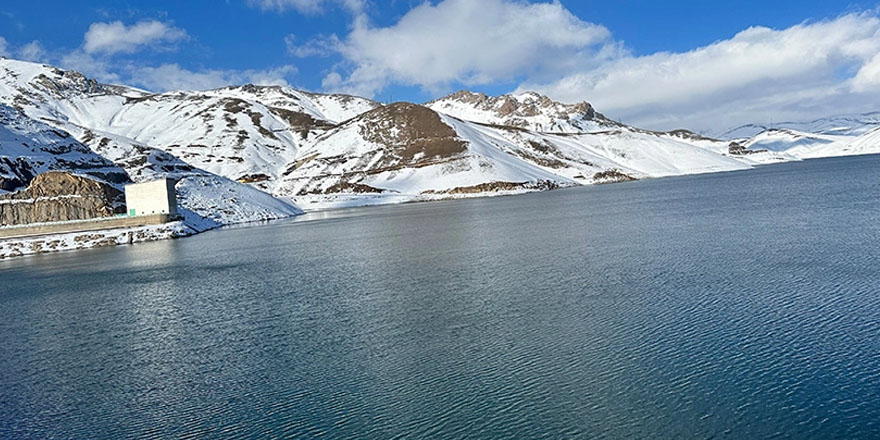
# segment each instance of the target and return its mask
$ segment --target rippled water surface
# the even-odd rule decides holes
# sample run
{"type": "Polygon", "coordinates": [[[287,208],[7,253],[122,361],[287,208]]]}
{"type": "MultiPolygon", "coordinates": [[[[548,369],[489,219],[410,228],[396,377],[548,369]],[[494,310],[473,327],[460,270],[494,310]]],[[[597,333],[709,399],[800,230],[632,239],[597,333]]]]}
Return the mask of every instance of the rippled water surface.
{"type": "Polygon", "coordinates": [[[880,438],[880,155],[777,165],[750,171],[571,189],[522,196],[357,209],[309,216],[291,222],[216,231],[187,239],[0,261],[0,438],[263,438],[324,436],[328,438],[880,438]]]}

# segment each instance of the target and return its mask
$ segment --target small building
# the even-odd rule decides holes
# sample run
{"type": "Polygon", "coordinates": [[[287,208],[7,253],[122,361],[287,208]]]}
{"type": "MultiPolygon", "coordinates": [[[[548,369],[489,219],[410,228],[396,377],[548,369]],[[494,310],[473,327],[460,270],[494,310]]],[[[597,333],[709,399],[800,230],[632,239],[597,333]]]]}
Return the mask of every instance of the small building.
{"type": "Polygon", "coordinates": [[[166,178],[143,183],[131,184],[125,186],[125,197],[127,214],[131,217],[148,215],[165,214],[174,217],[178,215],[178,211],[175,185],[177,180],[166,178]]]}

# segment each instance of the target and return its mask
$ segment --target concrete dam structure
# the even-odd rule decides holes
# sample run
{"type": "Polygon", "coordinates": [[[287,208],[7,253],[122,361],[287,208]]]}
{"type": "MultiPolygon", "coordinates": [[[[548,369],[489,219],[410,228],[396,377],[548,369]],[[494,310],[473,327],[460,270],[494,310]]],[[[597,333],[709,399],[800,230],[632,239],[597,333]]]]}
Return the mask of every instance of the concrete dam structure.
{"type": "Polygon", "coordinates": [[[127,214],[131,217],[146,215],[166,214],[170,216],[178,216],[178,211],[175,186],[176,181],[172,179],[164,178],[148,182],[142,183],[130,184],[125,186],[125,201],[127,214]]]}

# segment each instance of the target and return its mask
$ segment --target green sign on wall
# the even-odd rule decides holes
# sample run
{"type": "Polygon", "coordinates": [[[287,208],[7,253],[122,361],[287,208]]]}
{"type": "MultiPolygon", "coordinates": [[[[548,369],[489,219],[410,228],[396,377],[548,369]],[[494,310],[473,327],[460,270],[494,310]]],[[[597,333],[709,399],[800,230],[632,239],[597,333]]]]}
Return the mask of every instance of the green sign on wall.
{"type": "Polygon", "coordinates": [[[129,212],[129,216],[133,217],[136,216],[136,210],[134,209],[130,209],[129,212]]]}

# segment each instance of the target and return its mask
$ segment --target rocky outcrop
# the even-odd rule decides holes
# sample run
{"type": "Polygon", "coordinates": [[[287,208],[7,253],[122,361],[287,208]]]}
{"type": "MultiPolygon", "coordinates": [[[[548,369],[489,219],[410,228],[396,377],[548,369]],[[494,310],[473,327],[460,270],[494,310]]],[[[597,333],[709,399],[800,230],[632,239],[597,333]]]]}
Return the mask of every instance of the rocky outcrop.
{"type": "Polygon", "coordinates": [[[731,142],[729,145],[728,154],[733,155],[741,156],[759,153],[764,153],[769,151],[765,149],[761,150],[751,150],[744,146],[736,142],[731,142]]]}
{"type": "Polygon", "coordinates": [[[595,173],[593,177],[593,182],[597,184],[601,184],[614,183],[634,181],[637,179],[616,169],[612,169],[604,171],[595,173]]]}
{"type": "Polygon", "coordinates": [[[596,111],[587,101],[569,104],[554,101],[548,97],[534,92],[504,95],[495,97],[463,90],[425,104],[428,108],[462,119],[479,123],[539,131],[571,133],[596,130],[600,127],[611,127],[618,124],[596,111]]]}
{"type": "Polygon", "coordinates": [[[107,217],[124,211],[123,193],[112,186],[84,177],[65,172],[48,172],[36,176],[27,188],[18,192],[0,196],[0,225],[18,225],[36,223],[87,219],[107,217]]]}

